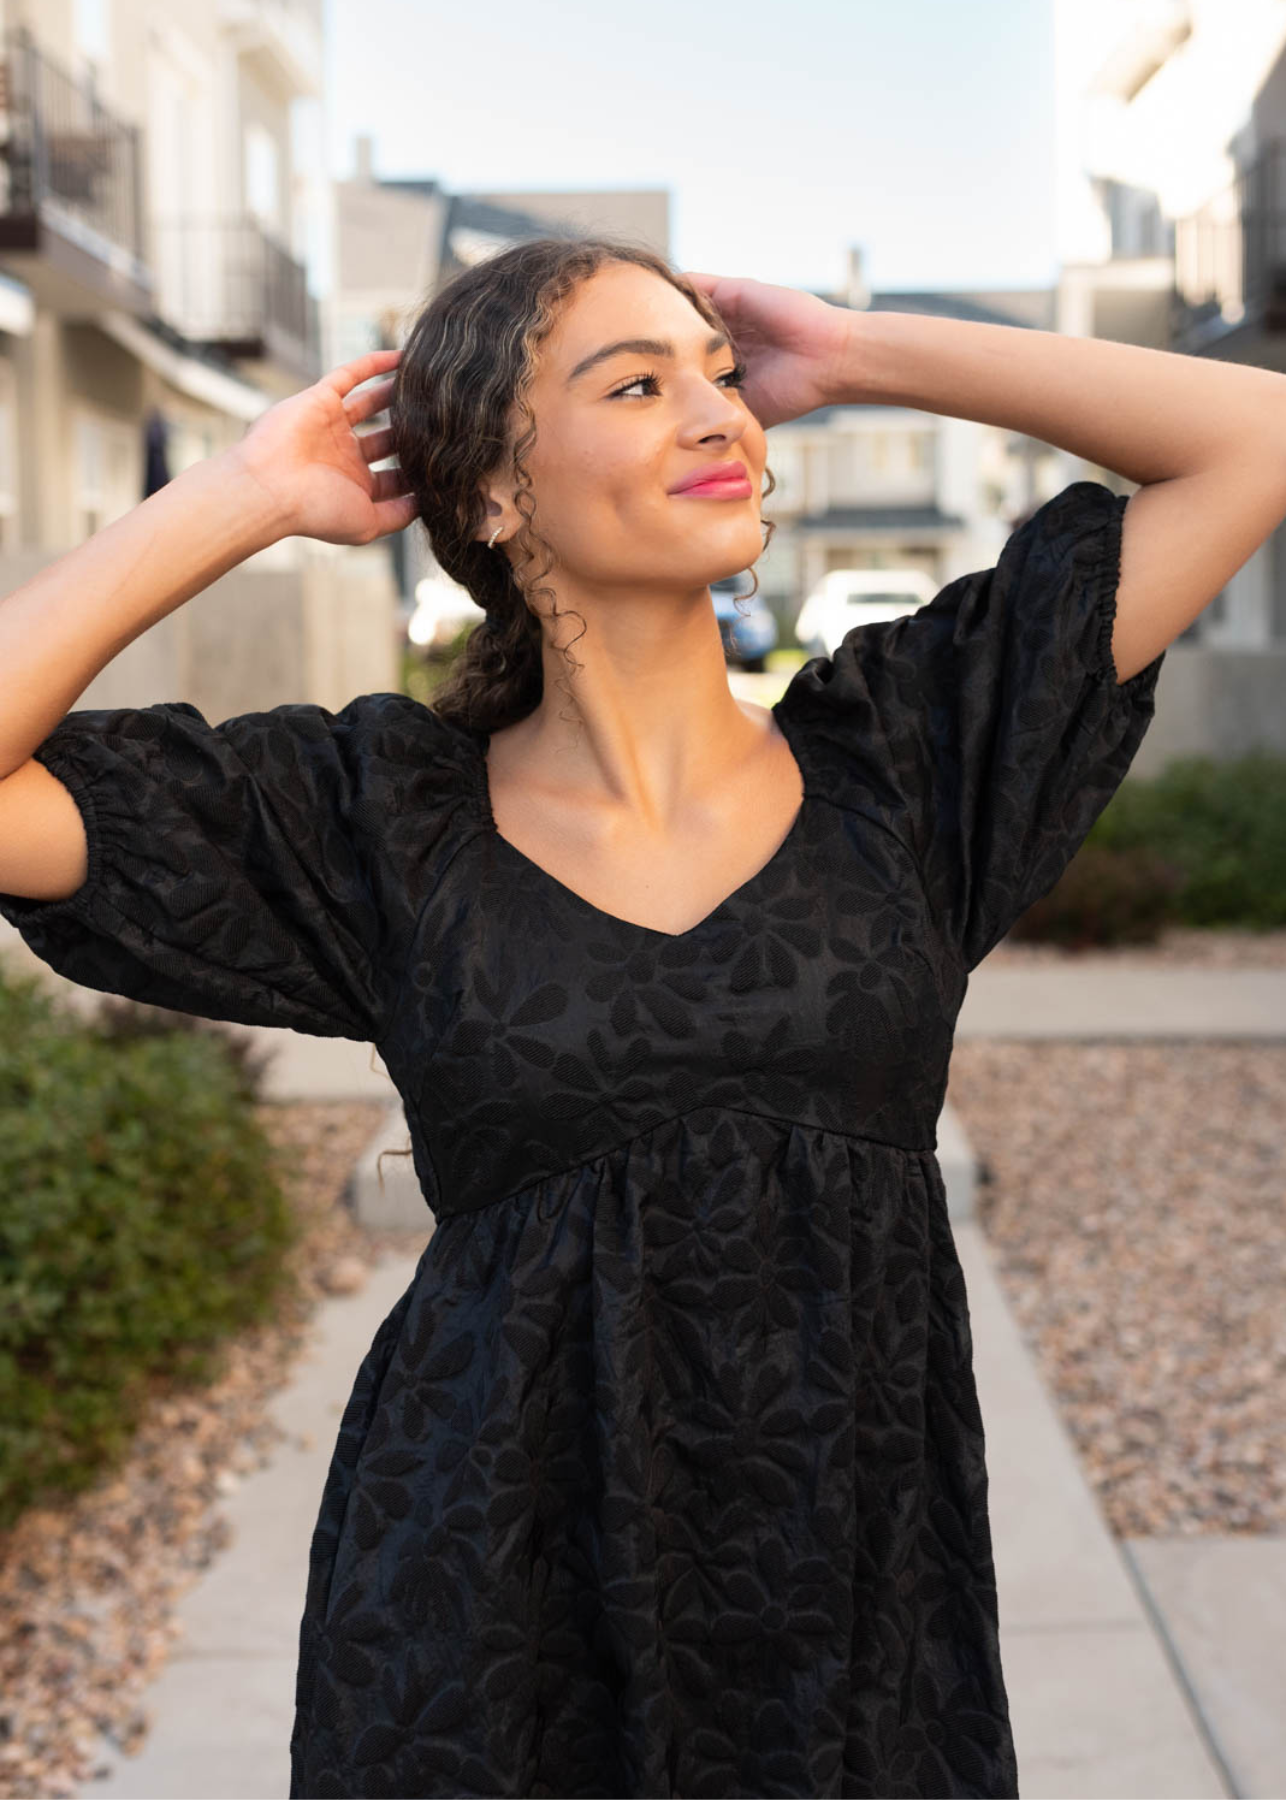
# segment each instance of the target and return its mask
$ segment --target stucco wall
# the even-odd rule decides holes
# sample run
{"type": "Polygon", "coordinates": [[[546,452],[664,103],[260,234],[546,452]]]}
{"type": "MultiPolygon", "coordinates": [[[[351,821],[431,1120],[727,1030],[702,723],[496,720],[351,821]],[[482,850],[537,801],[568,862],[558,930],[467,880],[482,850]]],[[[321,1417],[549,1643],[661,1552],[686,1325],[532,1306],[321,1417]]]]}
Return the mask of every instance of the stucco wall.
{"type": "MultiPolygon", "coordinates": [[[[160,701],[185,700],[197,706],[213,724],[242,711],[263,710],[290,701],[312,701],[336,710],[358,693],[397,690],[397,600],[386,546],[379,542],[332,557],[307,558],[297,569],[239,565],[142,634],[103,669],[76,702],[76,709],[145,705],[160,701]]],[[[30,552],[0,556],[0,594],[8,593],[55,559],[49,554],[30,552]]]]}

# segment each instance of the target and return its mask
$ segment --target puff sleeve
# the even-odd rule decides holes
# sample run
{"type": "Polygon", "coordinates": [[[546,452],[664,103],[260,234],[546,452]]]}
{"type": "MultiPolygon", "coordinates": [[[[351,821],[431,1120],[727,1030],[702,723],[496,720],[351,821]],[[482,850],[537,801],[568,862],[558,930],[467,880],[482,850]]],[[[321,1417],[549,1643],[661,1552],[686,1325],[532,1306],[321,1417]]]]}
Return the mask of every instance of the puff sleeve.
{"type": "Polygon", "coordinates": [[[847,733],[850,748],[859,738],[884,765],[882,787],[897,796],[889,822],[910,835],[932,912],[951,949],[971,971],[1026,909],[1054,886],[1129,769],[1154,713],[1155,690],[1165,651],[1125,682],[1118,681],[1111,650],[1125,498],[1094,481],[1077,481],[1043,504],[1006,542],[994,568],[960,577],[910,616],[851,628],[834,654],[802,670],[831,742],[847,733]]]}
{"type": "Polygon", "coordinates": [[[362,696],[335,713],[305,702],[239,715],[214,727],[188,702],[69,712],[33,754],[68,788],[82,813],[88,841],[88,877],[73,895],[49,902],[0,893],[0,910],[39,958],[79,985],[214,1019],[377,1042],[389,1003],[383,921],[375,872],[379,800],[368,751],[375,696],[362,696]]]}

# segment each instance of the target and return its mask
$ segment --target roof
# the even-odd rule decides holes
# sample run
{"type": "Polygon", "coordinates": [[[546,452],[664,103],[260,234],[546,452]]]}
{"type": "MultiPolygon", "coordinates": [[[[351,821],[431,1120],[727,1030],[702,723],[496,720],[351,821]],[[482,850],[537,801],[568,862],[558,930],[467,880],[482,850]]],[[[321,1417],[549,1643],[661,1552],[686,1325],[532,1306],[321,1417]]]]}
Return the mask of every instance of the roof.
{"type": "Polygon", "coordinates": [[[943,532],[965,528],[966,521],[960,516],[947,513],[935,504],[928,505],[831,507],[821,512],[802,515],[791,521],[791,529],[803,532],[830,532],[846,530],[908,533],[918,531],[943,532]]]}
{"type": "MultiPolygon", "coordinates": [[[[860,312],[889,311],[958,319],[967,322],[999,324],[1024,329],[1035,329],[1029,319],[997,310],[974,299],[967,293],[925,290],[883,291],[872,294],[869,305],[854,309],[842,295],[815,290],[805,290],[829,304],[860,312]]],[[[836,403],[818,408],[782,423],[787,426],[803,423],[814,424],[828,423],[834,413],[854,411],[860,403],[836,403]]],[[[869,405],[861,404],[861,410],[869,410],[869,405]]]]}
{"type": "Polygon", "coordinates": [[[1017,326],[1023,329],[1032,329],[1028,321],[1018,316],[981,303],[963,292],[931,291],[882,291],[872,295],[867,311],[893,311],[952,318],[973,322],[1017,326]]]}

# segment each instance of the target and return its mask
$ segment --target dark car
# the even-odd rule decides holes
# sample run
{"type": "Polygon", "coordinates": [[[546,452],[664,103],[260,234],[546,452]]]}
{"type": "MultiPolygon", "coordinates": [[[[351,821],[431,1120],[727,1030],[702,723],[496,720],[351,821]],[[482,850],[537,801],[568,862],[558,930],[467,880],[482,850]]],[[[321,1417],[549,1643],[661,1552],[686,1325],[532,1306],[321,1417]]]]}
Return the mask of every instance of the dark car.
{"type": "Polygon", "coordinates": [[[713,603],[728,664],[751,672],[763,672],[765,655],[776,646],[778,639],[776,619],[759,596],[753,595],[754,577],[748,570],[737,575],[710,584],[713,603]]]}

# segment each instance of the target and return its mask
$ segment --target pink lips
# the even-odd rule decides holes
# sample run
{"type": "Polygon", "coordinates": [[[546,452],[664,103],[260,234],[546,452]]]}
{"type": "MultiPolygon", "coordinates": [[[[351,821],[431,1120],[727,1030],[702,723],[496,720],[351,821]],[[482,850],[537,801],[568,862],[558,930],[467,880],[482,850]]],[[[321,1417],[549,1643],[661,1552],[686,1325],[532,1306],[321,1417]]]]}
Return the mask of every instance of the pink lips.
{"type": "Polygon", "coordinates": [[[754,492],[748,478],[739,480],[698,483],[682,490],[674,497],[707,497],[730,498],[748,497],[754,492]]]}
{"type": "Polygon", "coordinates": [[[752,493],[753,489],[744,464],[739,461],[704,465],[670,491],[673,495],[721,497],[725,498],[746,497],[752,493]]]}

